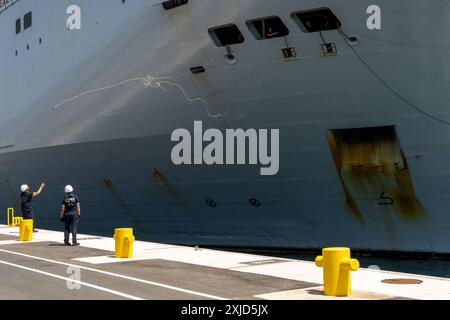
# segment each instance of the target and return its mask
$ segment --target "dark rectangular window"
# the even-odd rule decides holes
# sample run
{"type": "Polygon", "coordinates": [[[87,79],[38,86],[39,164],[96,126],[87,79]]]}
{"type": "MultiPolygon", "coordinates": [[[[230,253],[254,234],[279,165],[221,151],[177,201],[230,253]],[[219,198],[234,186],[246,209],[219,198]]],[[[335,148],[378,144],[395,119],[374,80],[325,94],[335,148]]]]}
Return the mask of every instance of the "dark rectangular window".
{"type": "Polygon", "coordinates": [[[339,20],[329,8],[322,8],[320,9],[310,10],[306,11],[298,12],[293,13],[292,16],[297,23],[301,27],[303,31],[308,33],[315,32],[333,30],[341,28],[341,23],[339,20]]]}
{"type": "Polygon", "coordinates": [[[31,27],[32,25],[32,12],[28,12],[24,17],[24,30],[25,30],[31,27]]]}
{"type": "Polygon", "coordinates": [[[186,4],[188,3],[188,0],[169,0],[171,1],[166,1],[162,3],[163,7],[165,10],[169,10],[186,4]]]}
{"type": "Polygon", "coordinates": [[[21,31],[21,19],[17,19],[16,21],[15,28],[16,30],[16,34],[19,34],[21,31]]]}
{"type": "Polygon", "coordinates": [[[280,18],[276,16],[269,17],[263,18],[247,21],[247,25],[257,40],[269,39],[283,37],[289,35],[289,30],[280,18]]]}
{"type": "Polygon", "coordinates": [[[208,29],[208,32],[216,45],[220,47],[236,44],[243,43],[245,39],[237,26],[233,24],[222,26],[208,29]]]}

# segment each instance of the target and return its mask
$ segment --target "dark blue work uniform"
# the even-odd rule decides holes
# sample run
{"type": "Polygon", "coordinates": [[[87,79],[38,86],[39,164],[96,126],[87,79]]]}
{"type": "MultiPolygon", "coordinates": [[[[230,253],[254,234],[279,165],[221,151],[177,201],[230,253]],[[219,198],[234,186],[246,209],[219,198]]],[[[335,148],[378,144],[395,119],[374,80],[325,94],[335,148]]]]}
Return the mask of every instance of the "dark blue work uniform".
{"type": "Polygon", "coordinates": [[[69,236],[72,231],[72,239],[73,243],[77,243],[77,230],[78,216],[77,205],[79,202],[78,197],[72,193],[68,193],[62,201],[62,205],[64,206],[64,221],[65,225],[64,236],[64,242],[67,243],[69,242],[69,236]]]}
{"type": "Polygon", "coordinates": [[[32,204],[33,193],[29,191],[26,191],[21,193],[21,206],[22,216],[24,220],[27,220],[34,219],[34,213],[33,209],[32,204]]]}

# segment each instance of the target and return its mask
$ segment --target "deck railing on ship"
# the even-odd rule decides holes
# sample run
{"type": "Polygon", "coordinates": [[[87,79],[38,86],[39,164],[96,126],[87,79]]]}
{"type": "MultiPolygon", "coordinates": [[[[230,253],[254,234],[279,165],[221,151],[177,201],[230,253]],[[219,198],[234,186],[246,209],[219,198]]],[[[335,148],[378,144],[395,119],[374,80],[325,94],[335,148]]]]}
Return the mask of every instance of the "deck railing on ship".
{"type": "Polygon", "coordinates": [[[18,1],[20,0],[0,0],[0,13],[1,13],[6,10],[12,5],[18,1]]]}

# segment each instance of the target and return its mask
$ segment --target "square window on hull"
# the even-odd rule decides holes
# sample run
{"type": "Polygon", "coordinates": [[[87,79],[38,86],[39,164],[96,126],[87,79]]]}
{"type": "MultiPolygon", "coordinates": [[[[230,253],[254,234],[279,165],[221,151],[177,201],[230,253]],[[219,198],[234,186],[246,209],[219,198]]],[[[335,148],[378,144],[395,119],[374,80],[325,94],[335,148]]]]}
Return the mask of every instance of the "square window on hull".
{"type": "Polygon", "coordinates": [[[271,16],[273,17],[268,17],[247,21],[247,25],[257,40],[260,40],[284,37],[290,34],[288,29],[280,18],[276,16],[271,16]]]}
{"type": "Polygon", "coordinates": [[[308,33],[324,31],[339,29],[341,27],[341,23],[339,20],[329,8],[320,8],[322,9],[317,9],[293,13],[292,16],[297,23],[302,29],[304,32],[308,33]]]}
{"type": "Polygon", "coordinates": [[[245,39],[237,26],[233,24],[228,24],[230,25],[226,25],[209,29],[208,32],[214,42],[218,47],[222,47],[236,44],[243,43],[245,39]]]}
{"type": "Polygon", "coordinates": [[[16,22],[15,26],[16,30],[16,34],[19,34],[21,31],[21,19],[17,19],[16,22]]]}
{"type": "Polygon", "coordinates": [[[28,12],[24,17],[24,30],[25,30],[31,27],[32,25],[32,12],[28,12]]]}

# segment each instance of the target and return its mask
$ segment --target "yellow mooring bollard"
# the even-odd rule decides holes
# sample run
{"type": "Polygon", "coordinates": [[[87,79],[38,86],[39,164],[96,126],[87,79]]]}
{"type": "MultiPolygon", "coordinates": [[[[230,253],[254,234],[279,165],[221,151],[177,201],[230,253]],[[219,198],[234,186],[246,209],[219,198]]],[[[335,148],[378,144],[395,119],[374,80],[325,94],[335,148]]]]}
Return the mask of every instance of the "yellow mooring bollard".
{"type": "Polygon", "coordinates": [[[133,245],[135,238],[133,235],[133,228],[119,228],[115,230],[114,238],[115,240],[115,258],[133,258],[133,245]]]}
{"type": "Polygon", "coordinates": [[[33,220],[22,220],[20,224],[20,228],[19,241],[24,241],[24,242],[33,240],[33,220]]]}
{"type": "Polygon", "coordinates": [[[20,226],[20,224],[23,219],[22,217],[15,217],[14,212],[14,208],[8,208],[7,211],[7,225],[10,227],[15,227],[20,226]]]}
{"type": "Polygon", "coordinates": [[[11,226],[15,227],[20,226],[20,225],[23,220],[23,218],[21,217],[14,217],[13,221],[13,225],[11,226]]]}
{"type": "Polygon", "coordinates": [[[322,256],[316,257],[315,262],[318,267],[323,267],[324,283],[324,293],[328,296],[348,296],[352,294],[351,275],[350,271],[356,271],[359,267],[359,261],[355,259],[350,258],[350,248],[326,248],[322,250],[322,256]]]}

